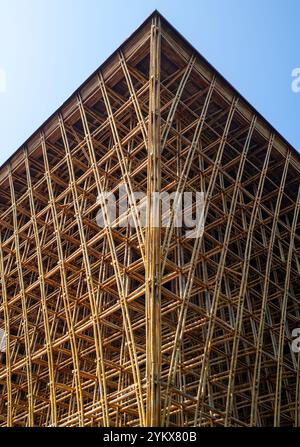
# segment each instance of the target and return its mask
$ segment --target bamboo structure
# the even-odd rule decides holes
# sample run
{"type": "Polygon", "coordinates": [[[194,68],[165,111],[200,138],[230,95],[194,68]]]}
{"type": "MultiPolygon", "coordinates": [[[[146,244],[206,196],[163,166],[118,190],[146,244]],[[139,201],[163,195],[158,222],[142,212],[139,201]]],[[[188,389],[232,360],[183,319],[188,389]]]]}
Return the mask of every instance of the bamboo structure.
{"type": "MultiPolygon", "coordinates": [[[[159,13],[155,12],[122,45],[0,169],[0,269],[1,275],[0,322],[0,426],[100,426],[123,427],[146,426],[300,426],[300,356],[291,349],[293,329],[299,327],[300,235],[299,155],[159,13]],[[97,225],[98,195],[106,191],[118,192],[121,183],[125,184],[126,192],[143,191],[151,203],[153,192],[205,192],[204,234],[197,238],[186,238],[183,229],[175,226],[173,209],[168,227],[163,226],[161,206],[147,208],[147,226],[142,225],[136,200],[132,199],[129,212],[136,226],[97,225]],[[152,225],[158,215],[159,225],[152,225]]],[[[108,211],[105,201],[100,207],[107,221],[108,211]]]]}

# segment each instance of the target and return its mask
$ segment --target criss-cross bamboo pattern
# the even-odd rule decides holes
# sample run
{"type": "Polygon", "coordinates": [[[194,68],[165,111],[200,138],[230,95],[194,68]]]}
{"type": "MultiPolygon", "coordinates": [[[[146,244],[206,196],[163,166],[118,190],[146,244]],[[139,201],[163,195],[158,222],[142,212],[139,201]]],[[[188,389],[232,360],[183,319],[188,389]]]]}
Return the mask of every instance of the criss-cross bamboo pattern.
{"type": "MultiPolygon", "coordinates": [[[[178,33],[162,16],[155,12],[0,169],[0,269],[1,273],[0,326],[2,337],[0,359],[0,426],[7,426],[300,426],[300,355],[292,350],[292,331],[300,325],[299,303],[300,255],[299,189],[300,161],[297,153],[178,33]],[[178,228],[171,208],[169,227],[162,225],[163,214],[160,210],[158,226],[152,225],[154,217],[149,205],[146,226],[142,224],[136,199],[130,193],[144,191],[150,204],[155,192],[205,192],[204,234],[196,239],[185,238],[185,228],[178,228]],[[121,226],[118,221],[100,228],[96,221],[99,194],[108,191],[117,193],[122,183],[131,199],[129,213],[135,225],[121,226]]],[[[104,220],[108,224],[108,206],[105,201],[100,204],[104,220]]]]}

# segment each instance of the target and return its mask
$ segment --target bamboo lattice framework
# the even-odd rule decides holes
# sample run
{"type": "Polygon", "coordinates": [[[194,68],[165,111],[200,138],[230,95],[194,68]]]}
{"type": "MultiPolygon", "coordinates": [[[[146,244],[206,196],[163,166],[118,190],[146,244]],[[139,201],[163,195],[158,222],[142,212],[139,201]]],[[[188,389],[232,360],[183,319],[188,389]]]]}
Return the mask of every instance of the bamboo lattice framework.
{"type": "MultiPolygon", "coordinates": [[[[0,356],[0,426],[237,426],[300,425],[300,406],[299,355],[291,350],[292,332],[299,324],[300,225],[299,220],[299,155],[189,44],[159,13],[155,12],[140,27],[0,169],[0,269],[1,273],[0,328],[5,337],[0,356]],[[169,227],[141,226],[137,203],[133,200],[130,211],[136,227],[106,226],[100,229],[96,221],[98,195],[104,191],[116,192],[123,182],[127,192],[144,191],[151,202],[151,192],[205,192],[204,236],[194,239],[184,238],[184,228],[176,228],[172,214],[169,227]]],[[[153,217],[150,210],[147,217],[149,223],[153,217]]]]}

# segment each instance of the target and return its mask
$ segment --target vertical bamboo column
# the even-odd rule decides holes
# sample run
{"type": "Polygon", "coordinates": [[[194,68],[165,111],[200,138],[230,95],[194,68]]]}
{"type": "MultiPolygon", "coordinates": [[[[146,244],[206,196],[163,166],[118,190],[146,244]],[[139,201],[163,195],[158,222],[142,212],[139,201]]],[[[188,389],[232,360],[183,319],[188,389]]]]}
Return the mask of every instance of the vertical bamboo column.
{"type": "Polygon", "coordinates": [[[161,186],[161,148],[160,125],[160,41],[161,37],[160,22],[160,18],[156,15],[152,20],[150,48],[150,77],[148,147],[148,176],[147,193],[148,199],[147,222],[146,238],[145,242],[146,248],[146,303],[147,347],[147,401],[146,420],[147,426],[161,426],[161,401],[160,384],[161,362],[161,289],[160,285],[161,267],[160,263],[161,249],[161,210],[160,201],[158,196],[161,186]]]}

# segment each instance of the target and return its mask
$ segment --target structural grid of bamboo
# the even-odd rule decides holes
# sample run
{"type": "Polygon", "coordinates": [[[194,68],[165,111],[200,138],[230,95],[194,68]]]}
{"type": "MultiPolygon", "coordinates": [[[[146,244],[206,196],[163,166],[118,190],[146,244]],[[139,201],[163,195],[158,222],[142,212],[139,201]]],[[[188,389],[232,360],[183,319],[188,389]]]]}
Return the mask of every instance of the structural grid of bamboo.
{"type": "MultiPolygon", "coordinates": [[[[300,236],[299,207],[300,158],[296,152],[189,44],[161,15],[155,12],[141,26],[0,169],[0,426],[102,426],[121,427],[144,426],[300,426],[300,354],[292,348],[294,330],[299,326],[300,236]],[[203,192],[202,216],[203,230],[188,238],[188,222],[178,225],[177,198],[187,193],[193,197],[203,192]],[[114,196],[118,215],[111,217],[110,200],[97,200],[108,191],[114,196]],[[173,198],[166,212],[155,193],[173,198]],[[120,206],[124,195],[129,199],[127,209],[120,206]],[[144,221],[141,211],[142,202],[147,205],[144,221]],[[100,211],[104,225],[96,221],[100,211]]],[[[191,218],[199,211],[193,200],[187,214],[191,218]]]]}

